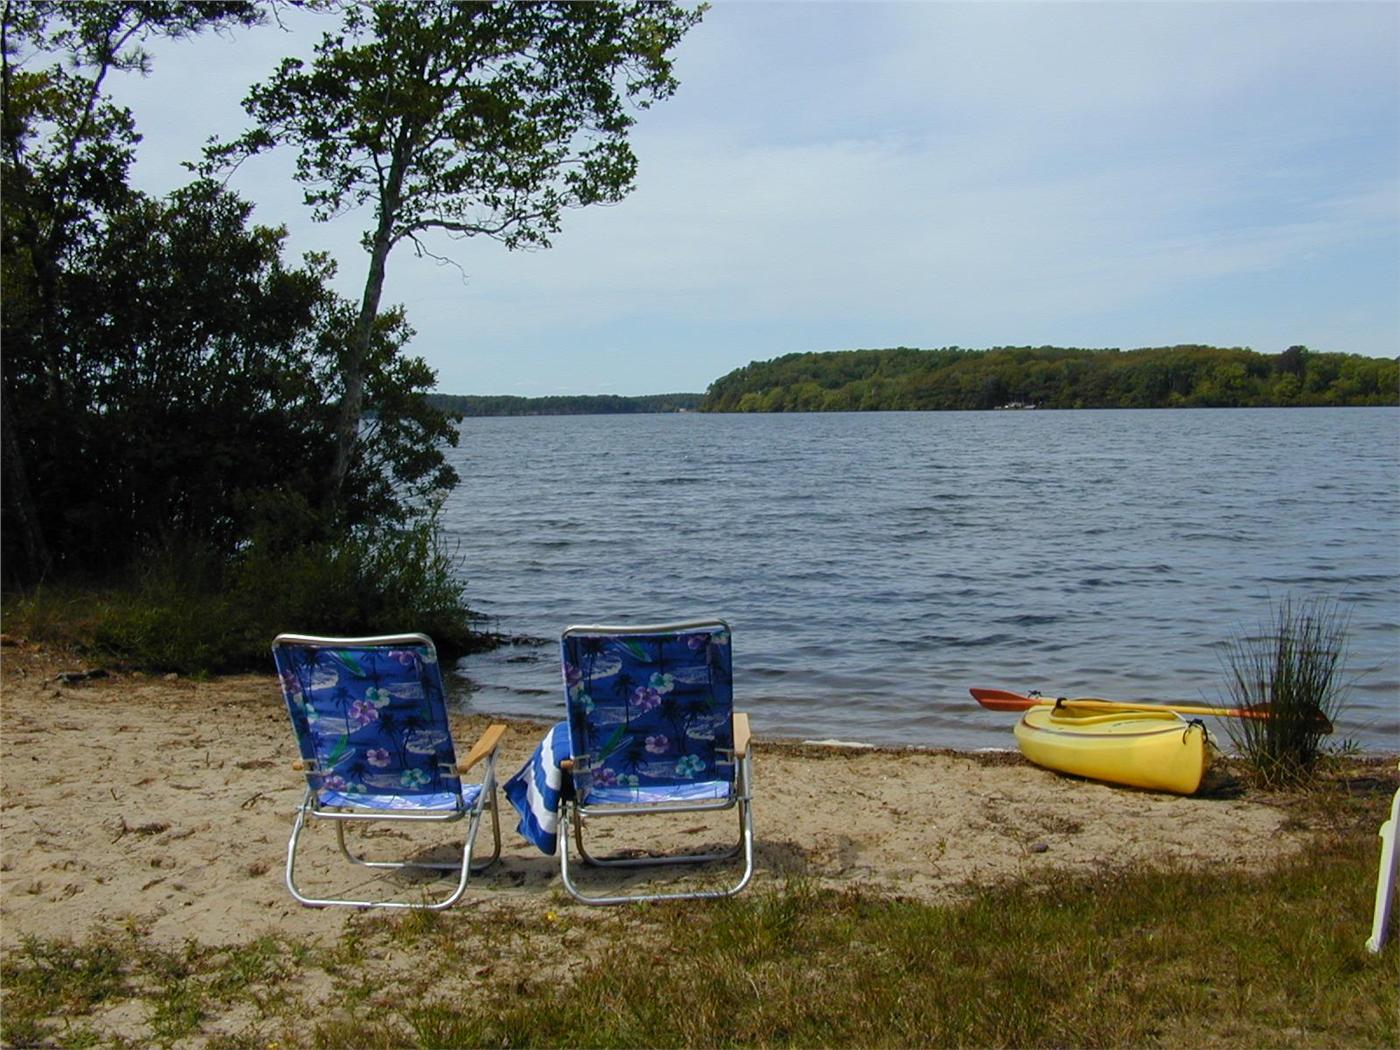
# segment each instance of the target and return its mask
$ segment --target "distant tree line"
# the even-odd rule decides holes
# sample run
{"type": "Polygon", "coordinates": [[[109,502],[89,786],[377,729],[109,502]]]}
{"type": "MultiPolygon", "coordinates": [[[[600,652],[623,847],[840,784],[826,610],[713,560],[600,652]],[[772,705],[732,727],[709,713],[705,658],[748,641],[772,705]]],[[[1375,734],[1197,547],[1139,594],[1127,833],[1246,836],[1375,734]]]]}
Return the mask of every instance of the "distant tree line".
{"type": "Polygon", "coordinates": [[[1136,408],[1400,405],[1400,360],[1313,351],[1297,345],[1272,356],[1245,349],[1189,345],[1124,351],[1044,347],[1010,347],[979,351],[956,347],[928,350],[905,348],[791,354],[734,370],[711,384],[700,408],[706,412],[755,412],[903,410],[978,410],[1017,404],[1048,408],[1136,408]]]}
{"type": "Polygon", "coordinates": [[[674,393],[639,396],[593,395],[526,397],[503,395],[428,395],[428,403],[438,410],[449,415],[467,417],[667,413],[699,410],[705,395],[697,393],[674,393]]]}

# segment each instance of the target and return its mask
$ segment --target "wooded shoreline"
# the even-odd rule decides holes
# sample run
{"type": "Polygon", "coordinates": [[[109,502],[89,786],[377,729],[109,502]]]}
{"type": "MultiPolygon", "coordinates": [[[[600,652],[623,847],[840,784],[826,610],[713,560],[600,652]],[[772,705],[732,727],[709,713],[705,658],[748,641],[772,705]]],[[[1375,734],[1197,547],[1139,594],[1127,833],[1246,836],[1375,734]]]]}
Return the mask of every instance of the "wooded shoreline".
{"type": "Polygon", "coordinates": [[[465,417],[690,412],[788,412],[990,410],[1005,407],[1087,409],[1239,407],[1347,407],[1400,405],[1400,359],[1372,358],[1352,354],[1318,353],[1297,345],[1273,356],[1246,349],[1192,345],[1131,350],[1034,347],[851,350],[790,354],[737,368],[713,382],[704,394],[588,395],[536,397],[431,394],[428,401],[440,411],[465,417]]]}

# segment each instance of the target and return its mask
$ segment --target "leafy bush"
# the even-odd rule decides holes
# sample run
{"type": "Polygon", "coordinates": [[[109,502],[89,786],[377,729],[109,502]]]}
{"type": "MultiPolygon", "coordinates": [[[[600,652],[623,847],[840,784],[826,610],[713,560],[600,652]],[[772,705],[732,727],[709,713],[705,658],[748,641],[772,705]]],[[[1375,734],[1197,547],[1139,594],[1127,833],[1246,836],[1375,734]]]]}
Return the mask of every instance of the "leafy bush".
{"type": "Polygon", "coordinates": [[[239,606],[258,610],[258,620],[278,628],[264,638],[264,647],[278,631],[338,635],[377,634],[420,631],[429,635],[447,653],[466,651],[474,646],[470,628],[473,618],[465,602],[465,584],[456,571],[456,557],[444,547],[434,514],[429,514],[402,526],[353,529],[320,541],[285,548],[260,533],[236,568],[230,590],[239,606]]]}
{"type": "Polygon", "coordinates": [[[242,553],[231,561],[207,548],[173,548],[151,557],[116,582],[43,588],[6,600],[6,629],[34,640],[75,647],[100,657],[143,670],[197,674],[268,668],[271,639],[283,631],[335,635],[379,634],[418,631],[428,634],[446,655],[458,654],[479,645],[453,556],[443,548],[435,520],[430,514],[403,526],[350,530],[295,544],[273,529],[260,530],[242,553]]]}
{"type": "Polygon", "coordinates": [[[1323,750],[1323,740],[1345,704],[1344,664],[1347,617],[1334,602],[1308,601],[1296,606],[1287,598],[1277,606],[1272,622],[1261,625],[1259,633],[1235,638],[1226,653],[1230,695],[1237,707],[1255,712],[1260,716],[1226,720],[1230,736],[1257,776],[1266,784],[1280,786],[1308,781],[1323,750]]]}

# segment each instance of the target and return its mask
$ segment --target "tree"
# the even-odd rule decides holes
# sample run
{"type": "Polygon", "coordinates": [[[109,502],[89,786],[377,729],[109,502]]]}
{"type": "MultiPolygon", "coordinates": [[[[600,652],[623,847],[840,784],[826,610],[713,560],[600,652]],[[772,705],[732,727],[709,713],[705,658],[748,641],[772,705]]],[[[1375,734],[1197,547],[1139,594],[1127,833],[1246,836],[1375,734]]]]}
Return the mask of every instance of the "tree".
{"type": "Polygon", "coordinates": [[[1300,345],[1292,345],[1273,359],[1272,366],[1276,372],[1292,375],[1300,379],[1305,374],[1307,361],[1311,353],[1307,347],[1300,345]]]}
{"type": "Polygon", "coordinates": [[[248,225],[251,206],[206,180],[157,200],[138,195],[112,218],[85,257],[65,272],[61,339],[82,369],[81,400],[65,414],[73,445],[59,461],[45,460],[42,511],[70,569],[126,565],[147,551],[193,541],[229,556],[248,534],[248,504],[270,489],[305,487],[304,476],[330,463],[329,429],[321,387],[334,377],[334,353],[321,338],[337,302],[325,286],[330,264],[315,260],[298,269],[284,267],[279,256],[284,231],[248,225]]]}
{"type": "Polygon", "coordinates": [[[355,326],[342,363],[343,389],[337,425],[337,451],[328,500],[338,501],[352,464],[364,403],[366,359],[392,249],[406,240],[429,254],[424,237],[439,232],[455,237],[486,236],[509,248],[548,247],[565,208],[620,201],[633,185],[637,164],[626,137],[634,120],[627,103],[643,108],[675,91],[670,52],[703,13],[660,2],[460,3],[444,0],[405,4],[383,0],[349,7],[340,33],[324,35],[310,66],[291,58],[244,99],[255,126],[235,142],[213,145],[206,154],[209,172],[283,142],[298,148],[297,176],[318,222],[369,203],[373,222],[362,239],[370,260],[355,326]]]}
{"type": "Polygon", "coordinates": [[[87,382],[94,370],[61,335],[65,276],[72,260],[81,258],[100,234],[104,218],[129,202],[126,174],[137,137],[129,113],[107,102],[102,87],[111,71],[146,70],[150,59],[142,44],[153,37],[182,38],[209,28],[255,24],[261,17],[258,5],[246,2],[97,2],[93,0],[5,0],[0,25],[0,177],[4,184],[0,263],[3,267],[3,379],[0,383],[0,429],[3,439],[3,510],[7,576],[43,577],[54,559],[35,492],[47,483],[43,464],[32,462],[36,452],[51,462],[72,451],[75,437],[67,425],[75,409],[85,403],[87,382]],[[41,68],[32,67],[55,56],[62,59],[41,68]]]}
{"type": "MultiPolygon", "coordinates": [[[[44,406],[44,415],[64,440],[34,445],[31,458],[39,467],[39,520],[69,572],[125,566],[151,552],[191,544],[228,561],[268,517],[314,504],[334,460],[334,416],[340,359],[356,310],[327,287],[334,266],[314,255],[298,268],[285,267],[280,257],[285,230],[250,225],[251,205],[205,179],[157,200],[135,193],[63,272],[60,320],[51,330],[72,365],[70,404],[44,406]]],[[[431,494],[456,484],[439,448],[456,434],[422,396],[435,377],[423,361],[400,353],[411,333],[398,311],[380,316],[372,337],[367,372],[374,417],[365,423],[365,448],[347,487],[340,525],[375,527],[407,521],[431,494]]],[[[11,380],[22,403],[44,405],[43,376],[17,369],[11,380]]],[[[327,525],[312,514],[298,533],[288,521],[278,527],[287,545],[321,539],[327,525]]]]}
{"type": "MultiPolygon", "coordinates": [[[[138,138],[129,112],[112,104],[101,88],[110,71],[144,69],[147,59],[138,42],[152,34],[178,38],[205,26],[258,21],[253,4],[121,3],[11,3],[4,6],[3,292],[4,566],[7,582],[34,582],[57,568],[68,574],[117,571],[158,550],[192,544],[232,561],[270,514],[301,520],[300,532],[282,527],[288,545],[326,538],[333,524],[316,515],[287,514],[288,508],[316,505],[335,461],[334,409],[340,400],[341,363],[358,311],[326,287],[334,267],[318,256],[297,267],[282,264],[283,230],[251,225],[252,205],[205,179],[157,200],[129,188],[126,176],[138,138]]],[[[411,333],[400,311],[377,316],[362,358],[371,414],[362,429],[363,453],[350,476],[337,525],[365,533],[412,518],[457,479],[440,450],[457,432],[422,396],[435,377],[423,361],[400,352],[411,333]]]]}

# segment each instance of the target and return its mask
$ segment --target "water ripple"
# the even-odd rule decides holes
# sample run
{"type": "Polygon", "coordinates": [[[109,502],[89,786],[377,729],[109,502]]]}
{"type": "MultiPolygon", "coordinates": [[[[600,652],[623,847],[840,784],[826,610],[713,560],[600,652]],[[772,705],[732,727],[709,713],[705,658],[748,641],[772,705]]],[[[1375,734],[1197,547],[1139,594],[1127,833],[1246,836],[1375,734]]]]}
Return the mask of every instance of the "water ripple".
{"type": "Polygon", "coordinates": [[[852,415],[545,417],[464,420],[461,445],[447,453],[464,481],[442,511],[445,527],[463,557],[470,601],[504,633],[549,640],[467,657],[456,670],[473,709],[545,719],[560,717],[557,634],[571,622],[664,620],[702,614],[724,614],[734,626],[736,684],[758,732],[967,747],[1008,747],[1012,717],[981,710],[966,695],[971,685],[1141,698],[1220,701],[1223,642],[1268,617],[1283,596],[1337,598],[1349,612],[1353,703],[1338,732],[1374,750],[1400,747],[1400,409],[856,414],[852,415]]]}

